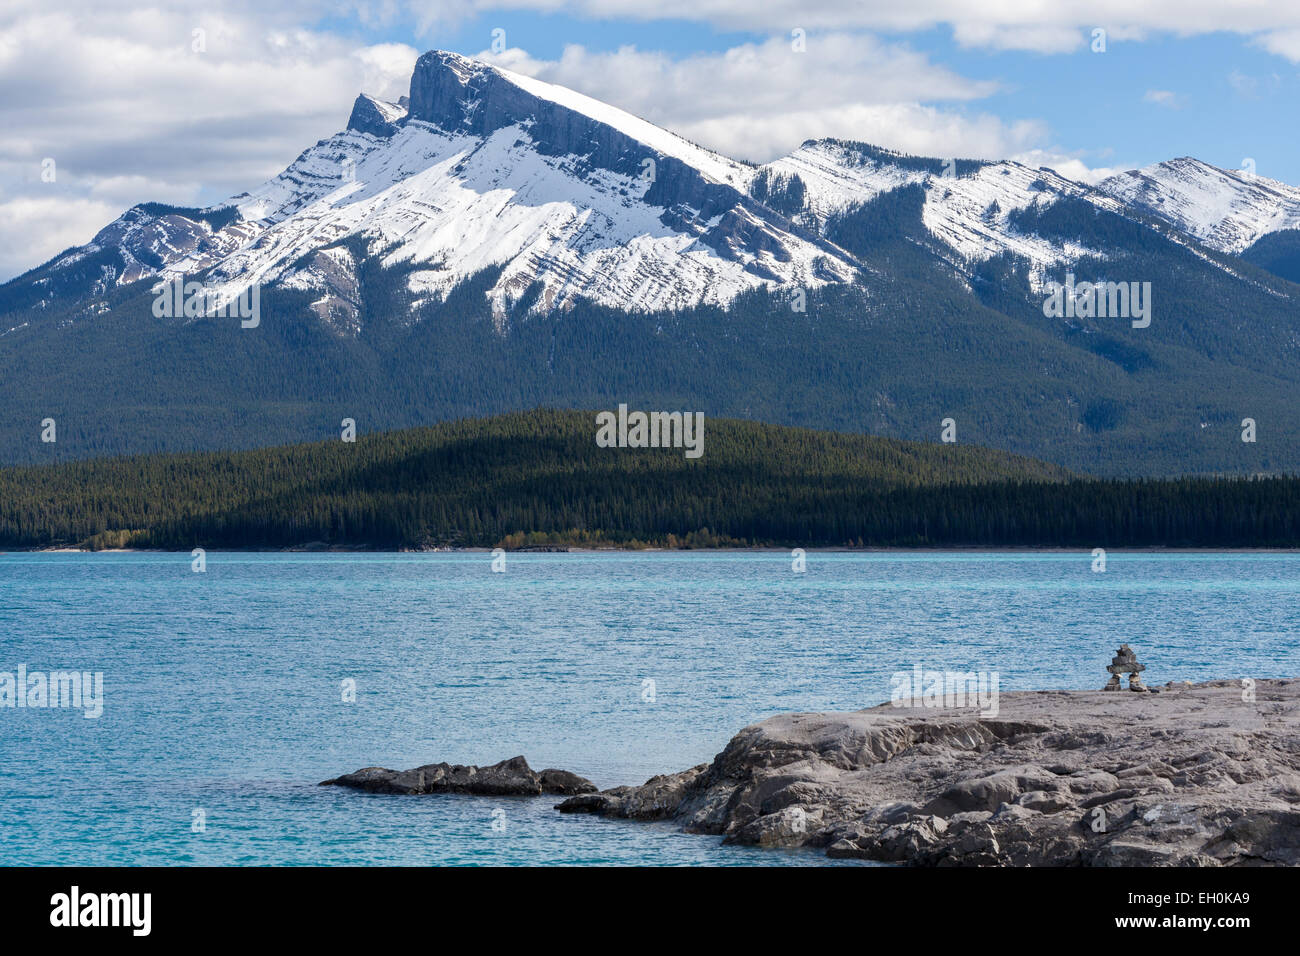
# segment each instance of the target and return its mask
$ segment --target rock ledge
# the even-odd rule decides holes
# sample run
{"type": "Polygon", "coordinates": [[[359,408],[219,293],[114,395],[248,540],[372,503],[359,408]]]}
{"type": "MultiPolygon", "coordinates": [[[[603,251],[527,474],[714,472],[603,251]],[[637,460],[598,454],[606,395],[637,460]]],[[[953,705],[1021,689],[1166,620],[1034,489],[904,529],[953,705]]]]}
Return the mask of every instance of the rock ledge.
{"type": "Polygon", "coordinates": [[[1259,680],[1167,685],[1159,694],[1110,694],[1095,690],[1002,693],[997,718],[966,710],[880,706],[859,712],[779,715],[741,730],[711,763],[653,778],[643,785],[575,795],[557,809],[638,820],[674,820],[691,832],[721,835],[732,844],[824,847],[827,855],[928,866],[1300,865],[1300,680],[1259,680]]]}

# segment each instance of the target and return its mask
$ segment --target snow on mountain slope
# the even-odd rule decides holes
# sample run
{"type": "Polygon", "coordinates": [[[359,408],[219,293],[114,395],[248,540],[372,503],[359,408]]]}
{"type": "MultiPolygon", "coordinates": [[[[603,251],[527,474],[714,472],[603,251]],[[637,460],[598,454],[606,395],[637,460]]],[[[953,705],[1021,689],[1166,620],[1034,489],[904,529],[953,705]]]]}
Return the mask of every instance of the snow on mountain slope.
{"type": "Polygon", "coordinates": [[[762,285],[814,286],[851,280],[858,266],[841,249],[775,215],[741,191],[754,170],[589,98],[446,52],[421,56],[406,100],[393,105],[364,95],[355,102],[348,129],[307,149],[283,173],[249,193],[231,198],[241,220],[215,231],[194,222],[143,216],[138,224],[125,217],[96,239],[147,232],[149,257],[135,258],[120,282],[159,273],[192,275],[210,269],[205,282],[222,302],[256,282],[319,290],[318,312],[343,327],[355,327],[356,263],[351,256],[322,255],[355,238],[387,265],[409,265],[408,287],[420,297],[439,296],[482,269],[502,267],[500,279],[488,294],[499,317],[536,282],[543,287],[535,308],[567,307],[579,297],[624,310],[681,309],[702,303],[725,304],[743,291],[762,285]]]}
{"type": "Polygon", "coordinates": [[[798,176],[805,184],[807,209],[822,223],[833,214],[869,200],[880,194],[914,182],[924,182],[930,174],[924,169],[908,168],[878,157],[883,151],[871,150],[869,154],[856,144],[830,140],[807,141],[793,153],[767,164],[763,168],[783,177],[798,176]]]}
{"type": "Polygon", "coordinates": [[[1224,170],[1192,158],[1182,157],[1110,177],[1098,184],[1097,189],[1129,206],[1142,210],[1193,236],[1217,251],[1238,254],[1265,235],[1279,230],[1300,228],[1300,188],[1245,172],[1224,170]]]}
{"type": "Polygon", "coordinates": [[[1086,255],[1105,258],[1103,252],[1072,243],[1058,243],[1019,231],[1010,222],[1011,212],[1035,205],[1049,205],[1062,196],[1078,196],[1085,192],[1083,187],[1048,170],[1030,168],[1014,162],[1006,161],[982,166],[971,175],[930,177],[926,184],[926,196],[922,219],[927,229],[967,260],[976,261],[1007,253],[1029,260],[1037,270],[1086,255]]]}
{"type": "Polygon", "coordinates": [[[1018,231],[1010,222],[1012,212],[1033,205],[1045,206],[1064,196],[1086,196],[1111,209],[1119,205],[1106,197],[1091,197],[1087,188],[1046,169],[1033,169],[1014,162],[944,161],[896,154],[865,144],[828,140],[805,142],[798,150],[761,168],[781,177],[797,177],[803,182],[805,211],[823,229],[830,217],[872,200],[882,194],[911,184],[921,184],[925,194],[922,221],[928,232],[952,249],[957,260],[978,261],[1005,253],[1029,259],[1036,274],[1046,267],[1084,255],[1099,256],[1103,253],[1072,243],[1057,243],[1018,231]]]}
{"type": "MultiPolygon", "coordinates": [[[[392,103],[362,94],[365,100],[372,104],[385,122],[395,123],[406,115],[407,108],[405,103],[392,103]]],[[[403,100],[408,99],[403,96],[403,100]]]]}
{"type": "Polygon", "coordinates": [[[88,254],[106,248],[116,248],[123,260],[122,268],[113,278],[115,284],[124,284],[152,275],[171,263],[184,260],[198,264],[199,269],[210,266],[254,236],[258,230],[248,224],[236,222],[218,229],[200,215],[216,213],[219,207],[208,210],[188,210],[144,204],[132,208],[97,233],[90,243],[58,257],[52,264],[52,268],[71,266],[88,254]]]}
{"type": "Polygon", "coordinates": [[[396,103],[381,100],[362,93],[356,100],[347,125],[348,129],[384,137],[396,132],[397,125],[408,113],[409,97],[403,97],[396,103]]]}
{"type": "Polygon", "coordinates": [[[560,105],[613,128],[657,151],[685,162],[717,182],[726,183],[743,190],[754,172],[753,168],[706,149],[636,116],[567,88],[551,84],[503,69],[497,70],[513,83],[534,96],[560,105]]]}
{"type": "MultiPolygon", "coordinates": [[[[485,138],[452,134],[419,122],[407,124],[382,148],[340,136],[305,155],[280,177],[240,201],[240,208],[271,223],[259,240],[227,257],[213,272],[214,284],[236,286],[248,281],[267,282],[284,277],[290,285],[302,284],[303,277],[287,267],[303,256],[350,236],[361,236],[387,266],[406,264],[416,267],[407,280],[413,293],[442,296],[470,275],[496,264],[505,268],[490,296],[498,312],[519,298],[534,281],[543,283],[543,306],[562,306],[577,296],[623,308],[678,309],[701,302],[722,303],[769,277],[778,281],[820,284],[818,270],[827,256],[822,249],[785,232],[780,253],[740,246],[724,257],[700,240],[715,220],[689,223],[692,228],[670,227],[661,220],[662,209],[642,201],[651,184],[637,177],[598,169],[580,171],[578,157],[540,155],[523,124],[498,128],[485,138]],[[319,175],[341,165],[350,163],[351,178],[319,175]]],[[[847,280],[853,266],[841,261],[832,274],[847,280]]]]}
{"type": "Polygon", "coordinates": [[[358,95],[346,129],[308,148],[276,178],[205,211],[146,204],[134,207],[83,245],[28,275],[26,299],[44,306],[53,291],[35,284],[97,252],[95,287],[80,294],[102,295],[104,287],[161,275],[199,277],[225,301],[257,282],[311,291],[315,313],[341,333],[360,330],[360,270],[367,256],[403,270],[414,304],[446,296],[456,285],[489,268],[501,271],[487,295],[500,324],[515,303],[539,288],[533,310],[565,309],[582,299],[622,310],[668,310],[728,303],[747,289],[847,282],[872,268],[826,239],[831,219],[897,189],[920,186],[920,221],[929,245],[957,269],[1004,253],[1029,260],[1031,282],[1082,256],[1106,258],[1105,250],[1050,239],[1015,227],[1015,211],[1078,198],[1121,215],[1154,214],[1176,227],[1167,234],[1227,272],[1229,267],[1196,244],[1238,253],[1270,230],[1300,226],[1300,189],[1181,159],[1109,179],[1098,190],[1016,162],[950,161],[908,156],[860,143],[819,139],[761,168],[736,162],[590,97],[454,54],[434,50],[418,58],[407,96],[395,103],[358,95]]]}

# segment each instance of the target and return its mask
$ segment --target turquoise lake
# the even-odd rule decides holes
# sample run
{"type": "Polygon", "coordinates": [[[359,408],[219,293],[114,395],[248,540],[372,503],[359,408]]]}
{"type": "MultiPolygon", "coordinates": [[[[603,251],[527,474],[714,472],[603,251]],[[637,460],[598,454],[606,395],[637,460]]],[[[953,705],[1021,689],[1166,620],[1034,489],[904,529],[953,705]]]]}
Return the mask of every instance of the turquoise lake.
{"type": "Polygon", "coordinates": [[[825,864],[821,854],[725,847],[717,837],[682,834],[672,827],[559,815],[553,798],[385,797],[315,786],[320,780],[372,764],[400,769],[438,761],[485,764],[522,753],[533,766],[572,769],[606,788],[710,760],[741,727],[781,711],[856,710],[889,700],[891,674],[913,668],[997,671],[1001,690],[1102,687],[1110,658],[1122,641],[1135,647],[1151,687],[1170,681],[1300,676],[1300,555],[1289,553],[1111,553],[1101,574],[1088,553],[809,553],[806,573],[794,573],[786,552],[510,553],[500,574],[487,553],[391,554],[207,553],[207,571],[194,573],[189,553],[0,554],[0,672],[102,671],[103,714],[90,720],[78,709],[0,707],[0,864],[737,864],[825,864]],[[344,681],[355,682],[355,702],[344,701],[344,681]]]}

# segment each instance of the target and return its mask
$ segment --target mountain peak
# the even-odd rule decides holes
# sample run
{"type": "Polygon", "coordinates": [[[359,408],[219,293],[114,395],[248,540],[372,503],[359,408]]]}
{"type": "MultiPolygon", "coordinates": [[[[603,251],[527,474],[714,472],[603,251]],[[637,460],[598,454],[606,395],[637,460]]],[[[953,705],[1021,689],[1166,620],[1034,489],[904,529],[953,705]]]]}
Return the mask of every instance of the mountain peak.
{"type": "Polygon", "coordinates": [[[679,160],[711,180],[743,188],[754,171],[744,164],[700,146],[628,112],[569,89],[450,52],[437,50],[424,53],[416,63],[411,82],[409,117],[457,134],[485,136],[510,125],[523,125],[544,155],[584,155],[593,166],[640,175],[644,159],[656,153],[679,160]]]}
{"type": "Polygon", "coordinates": [[[356,98],[347,125],[347,129],[370,134],[381,137],[388,137],[397,131],[399,121],[406,116],[407,111],[404,97],[396,103],[380,100],[363,93],[356,98]]]}
{"type": "Polygon", "coordinates": [[[474,128],[473,116],[483,97],[483,87],[491,72],[486,65],[451,52],[434,50],[425,53],[417,61],[411,78],[408,113],[410,118],[430,123],[444,129],[470,133],[483,133],[483,128],[474,128]]]}
{"type": "Polygon", "coordinates": [[[1239,255],[1263,236],[1280,230],[1300,228],[1300,189],[1244,170],[1226,170],[1193,157],[1182,156],[1112,176],[1097,184],[1097,189],[1130,207],[1139,209],[1189,234],[1218,251],[1239,255]]]}

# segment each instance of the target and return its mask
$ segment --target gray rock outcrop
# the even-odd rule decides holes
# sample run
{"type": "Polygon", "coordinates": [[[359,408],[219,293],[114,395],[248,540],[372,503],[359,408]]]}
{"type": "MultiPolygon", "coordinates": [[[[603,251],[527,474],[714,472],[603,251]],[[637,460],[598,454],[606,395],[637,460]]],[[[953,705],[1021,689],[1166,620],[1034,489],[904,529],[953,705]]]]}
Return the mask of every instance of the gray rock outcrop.
{"type": "Polygon", "coordinates": [[[348,129],[367,133],[382,138],[390,137],[399,130],[399,122],[405,115],[405,104],[385,102],[361,93],[356,99],[347,124],[348,129]]]}
{"type": "Polygon", "coordinates": [[[779,715],[741,730],[712,762],[627,787],[575,795],[557,809],[638,820],[673,820],[692,832],[722,835],[725,842],[766,846],[820,846],[831,856],[934,866],[1300,865],[1300,680],[1257,680],[1247,690],[1240,681],[1169,685],[1158,694],[1109,694],[1091,690],[1003,693],[996,719],[968,710],[881,706],[853,713],[779,715]]]}

